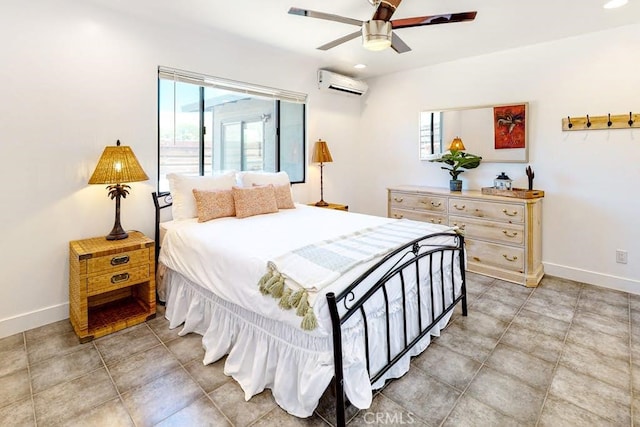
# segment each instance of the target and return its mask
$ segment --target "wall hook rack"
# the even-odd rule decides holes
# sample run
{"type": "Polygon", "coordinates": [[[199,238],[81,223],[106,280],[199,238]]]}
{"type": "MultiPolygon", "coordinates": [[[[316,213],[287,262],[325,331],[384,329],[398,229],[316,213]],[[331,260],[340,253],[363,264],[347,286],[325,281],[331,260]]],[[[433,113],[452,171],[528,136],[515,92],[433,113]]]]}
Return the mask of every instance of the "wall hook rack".
{"type": "Polygon", "coordinates": [[[587,130],[610,129],[619,129],[640,128],[640,113],[629,112],[628,114],[616,115],[609,114],[601,116],[593,116],[587,115],[583,117],[576,117],[568,116],[562,119],[562,131],[580,131],[587,130]]]}

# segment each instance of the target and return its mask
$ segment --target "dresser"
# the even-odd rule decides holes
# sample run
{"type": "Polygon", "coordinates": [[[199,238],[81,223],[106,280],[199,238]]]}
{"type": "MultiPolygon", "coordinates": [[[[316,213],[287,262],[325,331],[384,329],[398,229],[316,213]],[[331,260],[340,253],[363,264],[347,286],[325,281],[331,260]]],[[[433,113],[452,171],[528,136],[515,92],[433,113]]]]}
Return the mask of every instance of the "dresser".
{"type": "Polygon", "coordinates": [[[82,343],[145,321],[154,317],[156,312],[155,287],[155,242],[139,232],[132,231],[127,239],[108,241],[104,236],[73,241],[69,245],[69,278],[70,320],[82,343]]]}
{"type": "Polygon", "coordinates": [[[447,189],[415,186],[396,186],[388,189],[388,216],[394,218],[404,218],[459,227],[465,237],[467,261],[467,270],[530,287],[537,286],[544,274],[541,256],[541,242],[542,198],[523,199],[499,196],[485,195],[476,190],[453,192],[447,189]]]}

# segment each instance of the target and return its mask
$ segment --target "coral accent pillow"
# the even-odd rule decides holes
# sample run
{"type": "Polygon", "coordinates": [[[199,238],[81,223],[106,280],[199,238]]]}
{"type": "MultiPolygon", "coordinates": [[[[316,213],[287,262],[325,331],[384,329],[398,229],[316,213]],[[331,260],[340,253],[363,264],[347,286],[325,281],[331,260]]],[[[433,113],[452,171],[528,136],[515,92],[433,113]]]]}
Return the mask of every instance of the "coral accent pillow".
{"type": "MultiPolygon", "coordinates": [[[[278,209],[291,209],[296,208],[292,198],[290,186],[288,185],[273,185],[278,209]]],[[[255,187],[260,185],[254,183],[253,186],[255,187]]]]}
{"type": "Polygon", "coordinates": [[[262,214],[278,212],[278,208],[273,184],[266,186],[259,186],[246,188],[236,187],[232,188],[235,205],[236,217],[243,218],[262,214]]]}
{"type": "Polygon", "coordinates": [[[218,218],[235,216],[235,204],[232,190],[206,191],[196,189],[192,189],[197,208],[198,222],[204,222],[218,218]]]}

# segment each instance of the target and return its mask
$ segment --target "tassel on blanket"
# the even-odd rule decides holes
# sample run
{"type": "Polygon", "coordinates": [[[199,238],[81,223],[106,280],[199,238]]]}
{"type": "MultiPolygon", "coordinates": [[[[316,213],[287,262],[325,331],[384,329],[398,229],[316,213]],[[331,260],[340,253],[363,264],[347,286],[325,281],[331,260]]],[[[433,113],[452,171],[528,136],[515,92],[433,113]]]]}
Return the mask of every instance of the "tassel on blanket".
{"type": "Polygon", "coordinates": [[[298,305],[301,299],[303,294],[305,293],[304,289],[299,289],[292,294],[289,301],[289,304],[291,308],[298,307],[298,305]]]}
{"type": "Polygon", "coordinates": [[[283,294],[284,288],[284,279],[280,274],[277,279],[272,285],[268,287],[269,293],[275,298],[281,298],[283,294]]]}
{"type": "Polygon", "coordinates": [[[275,272],[276,273],[272,273],[270,278],[260,286],[260,291],[264,294],[266,295],[271,293],[271,289],[272,287],[280,277],[279,273],[275,272]]]}
{"type": "Polygon", "coordinates": [[[284,310],[291,309],[292,307],[290,303],[290,298],[292,294],[292,290],[289,288],[285,288],[278,304],[280,308],[284,310]]]}
{"type": "Polygon", "coordinates": [[[307,311],[308,308],[310,307],[308,301],[308,293],[304,290],[301,298],[296,308],[296,314],[301,317],[305,315],[307,311]]]}
{"type": "Polygon", "coordinates": [[[274,273],[271,269],[269,271],[262,276],[258,284],[259,284],[259,289],[262,294],[265,295],[269,293],[268,289],[266,287],[267,282],[273,277],[274,273]]]}
{"type": "Polygon", "coordinates": [[[316,317],[311,307],[308,307],[301,323],[301,328],[304,330],[314,330],[318,326],[316,317]]]}
{"type": "Polygon", "coordinates": [[[275,298],[279,298],[279,307],[283,309],[296,309],[296,315],[302,317],[301,328],[304,330],[313,330],[317,328],[317,319],[313,310],[308,301],[308,291],[305,289],[299,289],[295,291],[285,286],[285,280],[281,273],[277,271],[278,270],[269,264],[269,271],[260,278],[259,285],[259,290],[264,295],[270,295],[275,298]]]}

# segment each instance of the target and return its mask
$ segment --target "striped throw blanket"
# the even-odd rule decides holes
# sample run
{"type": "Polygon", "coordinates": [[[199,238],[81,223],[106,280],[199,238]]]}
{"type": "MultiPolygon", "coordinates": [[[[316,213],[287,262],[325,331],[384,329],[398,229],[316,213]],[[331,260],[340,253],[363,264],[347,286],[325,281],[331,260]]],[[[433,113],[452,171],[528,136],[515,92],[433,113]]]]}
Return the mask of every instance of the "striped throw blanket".
{"type": "Polygon", "coordinates": [[[319,291],[333,282],[353,267],[389,253],[395,249],[410,241],[432,233],[446,231],[452,228],[411,220],[401,219],[379,226],[365,229],[346,235],[305,246],[279,256],[268,262],[268,272],[260,279],[259,286],[262,293],[279,299],[279,306],[284,309],[296,309],[296,313],[303,318],[301,329],[310,330],[317,328],[317,322],[312,308],[314,295],[319,291]]]}

